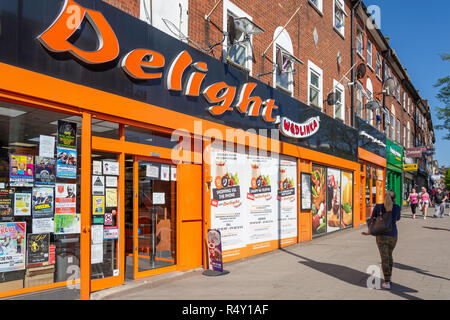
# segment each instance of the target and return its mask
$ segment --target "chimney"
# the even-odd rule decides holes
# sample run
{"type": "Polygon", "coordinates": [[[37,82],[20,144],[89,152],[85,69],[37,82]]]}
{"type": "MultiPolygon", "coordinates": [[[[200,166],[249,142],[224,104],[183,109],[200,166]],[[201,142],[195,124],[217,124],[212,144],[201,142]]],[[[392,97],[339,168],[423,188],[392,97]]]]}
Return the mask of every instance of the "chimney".
{"type": "Polygon", "coordinates": [[[385,37],[386,42],[389,44],[390,37],[385,37]]]}

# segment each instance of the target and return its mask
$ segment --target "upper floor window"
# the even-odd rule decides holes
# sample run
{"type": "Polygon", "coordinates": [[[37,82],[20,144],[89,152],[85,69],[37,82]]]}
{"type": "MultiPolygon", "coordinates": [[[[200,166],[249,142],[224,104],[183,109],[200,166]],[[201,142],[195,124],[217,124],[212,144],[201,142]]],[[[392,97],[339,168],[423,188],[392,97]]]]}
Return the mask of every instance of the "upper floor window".
{"type": "Polygon", "coordinates": [[[400,121],[401,120],[397,119],[397,124],[396,129],[397,137],[396,141],[399,143],[401,142],[400,137],[400,121]]]}
{"type": "Polygon", "coordinates": [[[344,8],[344,1],[342,0],[334,0],[333,13],[334,11],[334,26],[337,31],[343,36],[344,36],[344,32],[345,18],[346,14],[344,8]]]}
{"type": "Polygon", "coordinates": [[[362,57],[363,53],[363,37],[362,28],[358,25],[357,24],[356,39],[356,49],[357,53],[359,53],[362,57]]]}
{"type": "Polygon", "coordinates": [[[372,43],[368,38],[367,43],[367,65],[371,67],[372,67],[372,43]]]}
{"type": "Polygon", "coordinates": [[[309,0],[309,1],[318,11],[322,12],[322,0],[309,0]]]}
{"type": "Polygon", "coordinates": [[[400,101],[400,81],[398,80],[396,80],[396,95],[397,101],[400,101]]]}
{"type": "Polygon", "coordinates": [[[308,101],[309,105],[317,107],[322,109],[322,102],[323,104],[322,97],[322,70],[309,60],[308,62],[308,101]]]}
{"type": "Polygon", "coordinates": [[[403,126],[403,146],[407,147],[405,146],[407,146],[406,143],[406,126],[403,126]]]}
{"type": "Polygon", "coordinates": [[[362,89],[363,91],[362,85],[358,82],[357,81],[356,92],[356,109],[357,115],[361,118],[363,118],[363,94],[362,89]]]}
{"type": "Polygon", "coordinates": [[[406,92],[403,92],[403,99],[402,103],[403,101],[403,107],[405,111],[406,109],[406,92]]]}
{"type": "Polygon", "coordinates": [[[376,74],[380,79],[381,77],[381,56],[379,52],[377,50],[376,53],[376,74]]]}
{"type": "Polygon", "coordinates": [[[273,82],[274,80],[275,87],[279,88],[285,91],[292,96],[294,90],[293,71],[294,67],[293,54],[293,47],[291,39],[287,31],[281,27],[277,27],[274,34],[274,38],[277,37],[274,44],[273,60],[277,64],[277,68],[275,68],[273,82]]]}
{"type": "MultiPolygon", "coordinates": [[[[381,129],[381,125],[380,112],[380,108],[376,109],[376,127],[379,131],[381,129]]],[[[381,106],[381,103],[379,99],[377,99],[378,104],[381,106]]]]}
{"type": "Polygon", "coordinates": [[[334,117],[343,120],[345,123],[345,93],[344,86],[340,83],[335,80],[333,80],[334,92],[336,96],[336,102],[334,106],[334,117]]]}
{"type": "Polygon", "coordinates": [[[385,109],[385,133],[387,137],[389,137],[390,129],[390,115],[389,110],[385,109]]]}

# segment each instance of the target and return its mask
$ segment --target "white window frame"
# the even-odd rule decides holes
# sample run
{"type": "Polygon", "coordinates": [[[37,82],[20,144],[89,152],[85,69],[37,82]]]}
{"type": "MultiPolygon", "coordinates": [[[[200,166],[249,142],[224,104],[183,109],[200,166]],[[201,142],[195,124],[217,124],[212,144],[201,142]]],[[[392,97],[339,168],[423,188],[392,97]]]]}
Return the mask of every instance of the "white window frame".
{"type": "Polygon", "coordinates": [[[359,80],[356,84],[355,94],[356,98],[356,102],[355,106],[356,110],[356,114],[362,119],[364,118],[364,93],[363,91],[364,89],[362,84],[359,80]],[[358,114],[358,102],[360,102],[361,103],[360,114],[358,114]],[[359,92],[360,94],[361,98],[359,101],[358,94],[359,92]]]}
{"type": "Polygon", "coordinates": [[[308,0],[309,3],[322,14],[323,14],[323,9],[322,11],[323,5],[322,0],[308,0]],[[313,2],[316,1],[317,1],[317,4],[313,2]]]}
{"type": "MultiPolygon", "coordinates": [[[[277,47],[279,47],[288,53],[293,54],[293,46],[292,41],[287,30],[280,26],[275,29],[274,38],[279,34],[281,30],[283,30],[275,41],[273,45],[273,60],[276,64],[277,58],[276,60],[277,47]]],[[[294,95],[294,81],[293,72],[288,72],[288,88],[278,84],[277,81],[277,71],[275,68],[273,75],[273,88],[279,88],[289,94],[293,97],[294,95]]],[[[291,69],[294,70],[294,61],[291,60],[291,69]]]]}
{"type": "Polygon", "coordinates": [[[397,78],[396,81],[396,85],[397,83],[396,90],[396,97],[398,102],[400,102],[400,82],[397,78]]]}
{"type": "Polygon", "coordinates": [[[343,120],[345,124],[345,89],[344,85],[333,79],[333,85],[334,91],[335,93],[337,89],[338,90],[341,92],[341,106],[340,115],[336,115],[336,105],[333,106],[333,117],[343,120]]]}
{"type": "Polygon", "coordinates": [[[333,28],[343,37],[345,37],[345,18],[347,15],[346,11],[345,13],[344,1],[342,0],[334,0],[333,3],[333,28]],[[336,18],[337,10],[342,12],[342,16],[343,22],[340,28],[337,27],[336,24],[337,19],[336,18]],[[338,9],[335,8],[338,7],[338,9]]]}
{"type": "Polygon", "coordinates": [[[403,146],[406,147],[406,127],[407,126],[403,125],[403,146]]]}
{"type": "Polygon", "coordinates": [[[319,88],[317,88],[319,91],[318,101],[319,105],[318,107],[322,110],[323,110],[323,73],[322,69],[315,65],[312,61],[308,60],[308,73],[307,78],[308,76],[307,97],[308,105],[311,105],[310,100],[310,96],[311,76],[311,71],[312,71],[318,75],[319,75],[319,88]]]}
{"type": "Polygon", "coordinates": [[[396,141],[399,143],[401,143],[400,134],[400,129],[401,123],[400,125],[400,121],[397,117],[396,121],[397,119],[396,130],[396,139],[397,137],[396,141]]]}
{"type": "Polygon", "coordinates": [[[367,65],[373,70],[372,64],[373,54],[372,56],[373,50],[373,46],[372,42],[368,39],[367,40],[367,46],[366,51],[367,65]],[[370,51],[369,49],[370,46],[370,51]]]}
{"type": "Polygon", "coordinates": [[[407,125],[407,147],[410,148],[411,146],[411,134],[410,127],[410,123],[408,120],[407,125]]]}
{"type": "Polygon", "coordinates": [[[391,130],[390,135],[392,140],[395,140],[395,108],[393,104],[391,107],[391,117],[390,121],[391,125],[391,130]]]}
{"type": "Polygon", "coordinates": [[[406,91],[404,91],[403,94],[403,102],[402,100],[404,110],[406,110],[406,91]]]}
{"type": "MultiPolygon", "coordinates": [[[[236,17],[245,17],[252,21],[254,21],[252,17],[244,11],[235,5],[229,0],[223,0],[223,30],[228,31],[228,13],[236,17]]],[[[239,65],[249,71],[249,75],[252,76],[252,70],[253,64],[252,57],[253,37],[254,36],[250,35],[250,43],[245,43],[246,51],[245,65],[239,65]]],[[[229,61],[232,63],[238,64],[232,60],[227,58],[228,56],[228,38],[223,44],[223,52],[224,62],[229,61]]],[[[240,39],[236,39],[237,42],[240,39]]]]}
{"type": "Polygon", "coordinates": [[[381,79],[382,64],[381,57],[381,56],[377,49],[376,52],[376,74],[379,79],[381,79]]]}
{"type": "Polygon", "coordinates": [[[389,110],[386,109],[385,112],[385,123],[386,121],[385,126],[386,126],[385,133],[388,138],[390,134],[390,114],[389,110]]]}
{"type": "Polygon", "coordinates": [[[364,37],[362,29],[358,23],[357,22],[356,40],[356,50],[357,54],[359,54],[362,59],[364,59],[363,55],[364,49],[364,37]],[[358,32],[360,33],[361,37],[360,41],[361,43],[361,51],[358,50],[358,41],[359,43],[358,36],[358,32]]]}

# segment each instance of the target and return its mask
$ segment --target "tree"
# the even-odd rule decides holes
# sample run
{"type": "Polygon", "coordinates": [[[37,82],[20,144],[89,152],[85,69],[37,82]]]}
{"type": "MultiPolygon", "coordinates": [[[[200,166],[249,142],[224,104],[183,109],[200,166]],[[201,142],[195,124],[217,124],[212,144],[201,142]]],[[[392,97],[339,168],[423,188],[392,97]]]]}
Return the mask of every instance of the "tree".
{"type": "Polygon", "coordinates": [[[448,192],[450,189],[450,169],[447,169],[445,175],[444,181],[445,187],[445,188],[448,192]]]}
{"type": "MultiPolygon", "coordinates": [[[[437,107],[437,116],[439,120],[443,120],[443,124],[435,125],[436,129],[441,130],[447,131],[444,136],[444,139],[450,140],[450,76],[445,76],[447,77],[439,78],[434,87],[440,88],[438,93],[436,97],[445,105],[442,107],[437,107]]],[[[445,53],[440,55],[443,61],[450,61],[450,53],[445,53]]]]}

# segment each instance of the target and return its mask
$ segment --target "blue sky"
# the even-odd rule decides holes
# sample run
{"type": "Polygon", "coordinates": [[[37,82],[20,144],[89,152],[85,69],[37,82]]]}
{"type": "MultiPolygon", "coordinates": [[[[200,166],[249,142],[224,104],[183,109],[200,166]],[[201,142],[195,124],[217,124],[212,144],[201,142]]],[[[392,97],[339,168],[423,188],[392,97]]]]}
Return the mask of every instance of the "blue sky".
{"type": "MultiPolygon", "coordinates": [[[[427,99],[431,109],[433,124],[438,123],[435,110],[435,106],[443,106],[436,98],[439,89],[432,87],[438,79],[450,74],[450,62],[441,61],[439,54],[446,52],[450,53],[450,0],[430,0],[426,1],[414,0],[363,0],[366,6],[375,5],[380,6],[381,18],[381,31],[385,37],[390,37],[390,45],[396,52],[411,79],[414,86],[423,99],[427,99]]],[[[434,158],[438,160],[439,165],[450,166],[450,140],[443,140],[443,132],[435,129],[436,139],[434,158]]]]}

